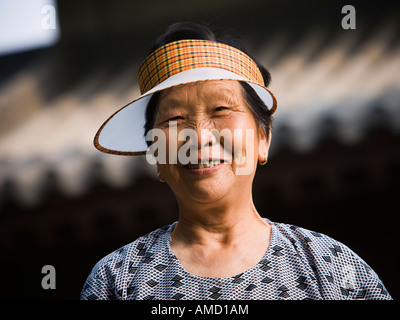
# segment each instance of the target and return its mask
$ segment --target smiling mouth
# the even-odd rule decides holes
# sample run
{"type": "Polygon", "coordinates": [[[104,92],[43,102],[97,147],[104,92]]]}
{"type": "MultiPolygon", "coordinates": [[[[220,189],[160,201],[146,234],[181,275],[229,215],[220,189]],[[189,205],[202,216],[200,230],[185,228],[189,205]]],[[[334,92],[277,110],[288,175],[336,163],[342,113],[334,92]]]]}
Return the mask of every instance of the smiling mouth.
{"type": "Polygon", "coordinates": [[[186,168],[191,169],[201,169],[214,167],[218,165],[219,165],[225,161],[221,160],[208,160],[210,161],[196,164],[190,164],[185,165],[186,168]]]}

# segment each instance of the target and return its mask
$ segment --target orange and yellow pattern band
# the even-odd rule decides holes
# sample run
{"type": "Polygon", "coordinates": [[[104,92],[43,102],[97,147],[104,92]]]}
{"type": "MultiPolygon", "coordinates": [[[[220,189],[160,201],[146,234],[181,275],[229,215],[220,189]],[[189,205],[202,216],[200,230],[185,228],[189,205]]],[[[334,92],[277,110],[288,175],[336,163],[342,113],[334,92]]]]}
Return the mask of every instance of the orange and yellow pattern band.
{"type": "Polygon", "coordinates": [[[176,74],[190,69],[207,67],[220,68],[230,71],[251,81],[264,87],[264,81],[261,73],[256,63],[250,57],[240,50],[225,44],[203,40],[182,40],[170,43],[156,50],[148,56],[139,69],[139,85],[142,95],[168,78],[176,74]]]}

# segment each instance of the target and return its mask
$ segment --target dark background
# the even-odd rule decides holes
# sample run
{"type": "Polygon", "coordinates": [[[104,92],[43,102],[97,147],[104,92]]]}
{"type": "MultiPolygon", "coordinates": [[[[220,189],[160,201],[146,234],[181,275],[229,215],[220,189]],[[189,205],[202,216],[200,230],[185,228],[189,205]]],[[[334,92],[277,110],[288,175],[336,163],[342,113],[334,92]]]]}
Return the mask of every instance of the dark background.
{"type": "MultiPolygon", "coordinates": [[[[60,41],[53,47],[0,57],[0,93],[20,73],[34,66],[46,71],[37,76],[38,87],[43,100],[43,108],[50,108],[59,97],[67,93],[78,97],[82,103],[94,98],[130,65],[138,65],[146,56],[155,38],[171,23],[179,21],[207,22],[218,32],[228,32],[243,38],[251,51],[258,53],[264,42],[282,34],[289,40],[266,66],[272,71],[292,48],[311,31],[319,28],[327,30],[327,36],[314,53],[305,59],[310,66],[321,50],[328,47],[337,34],[352,32],[358,39],[353,47],[354,53],[390,15],[395,24],[396,34],[392,46],[397,49],[399,34],[399,5],[388,1],[351,1],[265,1],[259,0],[238,1],[217,0],[189,1],[120,1],[59,1],[57,10],[61,32],[60,41]],[[357,30],[341,29],[341,7],[351,3],[357,11],[357,30]],[[106,70],[90,89],[81,89],[97,70],[106,70]]],[[[5,153],[0,154],[0,169],[6,178],[0,181],[0,215],[2,283],[0,297],[6,299],[79,299],[80,291],[91,269],[98,260],[141,235],[177,220],[177,207],[173,196],[167,185],[159,182],[142,158],[127,160],[125,170],[131,182],[116,188],[105,176],[106,169],[102,158],[89,148],[87,153],[76,153],[88,163],[84,178],[85,191],[78,196],[70,197],[63,192],[63,182],[55,166],[49,165],[45,157],[30,159],[9,159],[5,153]],[[33,204],[26,204],[17,197],[18,184],[8,171],[16,165],[17,160],[43,165],[43,174],[37,179],[36,192],[40,199],[33,204]],[[43,290],[41,285],[43,265],[53,265],[56,269],[56,290],[43,290]]],[[[400,298],[398,222],[398,202],[400,187],[400,128],[392,123],[400,114],[387,112],[384,98],[391,94],[400,111],[399,91],[388,90],[365,105],[365,117],[349,122],[362,128],[360,138],[350,143],[339,134],[343,125],[336,116],[336,102],[325,112],[315,113],[316,118],[308,124],[316,137],[311,147],[301,149],[296,144],[297,132],[289,123],[279,119],[280,96],[289,96],[291,92],[275,92],[278,102],[271,153],[268,164],[258,169],[254,183],[254,201],[260,214],[274,221],[293,224],[326,234],[346,244],[364,259],[378,274],[394,299],[400,298]]],[[[0,120],[0,140],[7,132],[24,126],[37,110],[0,120]]],[[[136,86],[136,73],[122,84],[127,88],[136,86]]]]}

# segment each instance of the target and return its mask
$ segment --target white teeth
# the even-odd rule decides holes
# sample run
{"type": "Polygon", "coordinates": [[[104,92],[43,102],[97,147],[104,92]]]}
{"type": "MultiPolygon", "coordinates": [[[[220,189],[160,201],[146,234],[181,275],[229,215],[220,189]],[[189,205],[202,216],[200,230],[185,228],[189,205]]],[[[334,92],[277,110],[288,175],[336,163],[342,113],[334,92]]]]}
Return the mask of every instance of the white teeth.
{"type": "Polygon", "coordinates": [[[211,161],[212,165],[210,166],[215,166],[220,164],[222,162],[219,160],[213,160],[211,161]]]}
{"type": "Polygon", "coordinates": [[[219,160],[211,160],[208,162],[196,164],[189,164],[186,166],[190,169],[198,169],[209,168],[220,164],[222,162],[219,160]]]}

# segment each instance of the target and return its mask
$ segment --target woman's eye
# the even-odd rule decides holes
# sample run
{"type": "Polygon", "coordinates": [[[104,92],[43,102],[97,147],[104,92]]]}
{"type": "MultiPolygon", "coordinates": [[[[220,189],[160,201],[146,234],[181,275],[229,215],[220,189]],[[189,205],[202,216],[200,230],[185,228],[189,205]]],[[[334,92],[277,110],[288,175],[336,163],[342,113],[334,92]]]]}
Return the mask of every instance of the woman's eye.
{"type": "Polygon", "coordinates": [[[181,116],[176,116],[174,117],[173,117],[167,120],[167,122],[172,121],[176,121],[184,118],[181,116]]]}
{"type": "Polygon", "coordinates": [[[216,107],[214,111],[221,111],[228,110],[228,108],[226,107],[217,107],[217,109],[216,107]]]}

